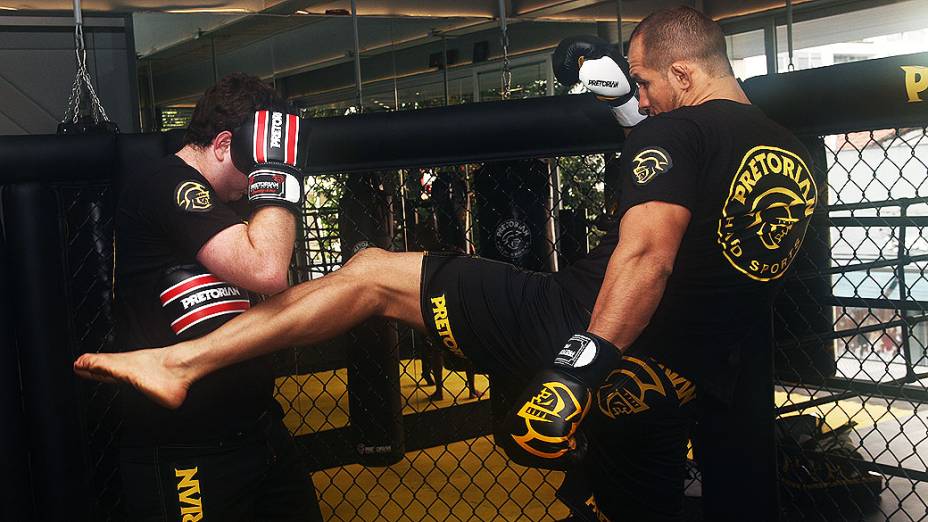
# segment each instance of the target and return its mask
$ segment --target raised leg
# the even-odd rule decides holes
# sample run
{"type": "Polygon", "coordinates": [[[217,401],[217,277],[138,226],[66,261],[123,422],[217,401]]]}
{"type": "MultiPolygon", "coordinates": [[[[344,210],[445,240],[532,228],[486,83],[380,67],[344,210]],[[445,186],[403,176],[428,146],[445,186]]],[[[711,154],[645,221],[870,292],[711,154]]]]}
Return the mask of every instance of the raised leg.
{"type": "Polygon", "coordinates": [[[223,367],[277,350],[300,344],[313,344],[333,337],[373,316],[398,320],[424,331],[419,299],[422,259],[423,253],[392,253],[373,248],[362,251],[341,269],[327,276],[295,286],[242,314],[204,337],[167,347],[114,354],[85,354],[75,362],[74,369],[81,377],[113,382],[117,381],[128,382],[157,402],[167,407],[176,408],[182,403],[190,386],[205,375],[223,367]]]}

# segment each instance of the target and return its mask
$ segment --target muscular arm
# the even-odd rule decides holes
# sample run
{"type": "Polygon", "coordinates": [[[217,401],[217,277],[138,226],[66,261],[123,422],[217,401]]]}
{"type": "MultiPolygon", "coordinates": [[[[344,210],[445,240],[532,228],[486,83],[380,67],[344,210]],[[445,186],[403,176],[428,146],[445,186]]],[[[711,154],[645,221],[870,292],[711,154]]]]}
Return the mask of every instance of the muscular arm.
{"type": "Polygon", "coordinates": [[[683,206],[659,201],[650,201],[635,206],[627,211],[620,222],[620,240],[610,259],[602,286],[593,310],[589,331],[611,342],[624,350],[634,342],[650,320],[660,301],[671,273],[680,243],[690,221],[691,212],[683,206]]]}
{"type": "Polygon", "coordinates": [[[209,240],[198,252],[196,259],[211,272],[222,279],[251,291],[267,294],[275,294],[288,287],[287,273],[295,239],[295,217],[287,210],[280,207],[266,206],[253,213],[250,223],[235,225],[224,229],[209,240]]]}

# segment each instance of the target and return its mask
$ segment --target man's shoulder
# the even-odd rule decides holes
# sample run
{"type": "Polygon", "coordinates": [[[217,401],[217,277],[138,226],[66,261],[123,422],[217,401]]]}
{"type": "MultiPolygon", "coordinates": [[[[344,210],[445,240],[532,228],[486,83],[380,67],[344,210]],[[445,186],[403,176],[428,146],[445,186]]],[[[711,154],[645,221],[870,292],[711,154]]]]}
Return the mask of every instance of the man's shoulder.
{"type": "Polygon", "coordinates": [[[174,187],[180,180],[187,179],[205,183],[205,180],[196,169],[192,168],[175,155],[169,155],[147,161],[141,164],[136,168],[129,172],[125,179],[124,190],[139,193],[143,196],[153,191],[157,192],[161,187],[174,187]]]}
{"type": "Polygon", "coordinates": [[[123,185],[120,200],[131,205],[133,200],[143,207],[156,209],[160,208],[164,209],[176,205],[182,205],[189,200],[211,200],[211,189],[206,179],[195,169],[176,156],[170,155],[150,161],[131,174],[123,185]]]}

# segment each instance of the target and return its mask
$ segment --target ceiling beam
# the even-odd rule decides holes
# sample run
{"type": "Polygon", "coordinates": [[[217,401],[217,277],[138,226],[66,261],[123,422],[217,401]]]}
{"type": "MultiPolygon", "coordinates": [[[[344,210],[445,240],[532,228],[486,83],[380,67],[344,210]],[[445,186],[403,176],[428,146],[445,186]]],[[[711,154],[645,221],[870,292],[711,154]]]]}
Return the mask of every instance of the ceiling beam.
{"type": "Polygon", "coordinates": [[[537,18],[542,18],[554,15],[558,15],[575,10],[598,5],[609,2],[614,4],[615,0],[512,0],[512,4],[513,10],[512,17],[537,18]]]}

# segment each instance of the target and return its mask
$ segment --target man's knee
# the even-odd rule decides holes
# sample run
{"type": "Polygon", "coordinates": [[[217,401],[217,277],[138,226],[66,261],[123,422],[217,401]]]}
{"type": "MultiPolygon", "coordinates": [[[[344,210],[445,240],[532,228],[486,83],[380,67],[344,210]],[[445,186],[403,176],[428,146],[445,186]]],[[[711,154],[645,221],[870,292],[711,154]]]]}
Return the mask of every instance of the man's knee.
{"type": "Polygon", "coordinates": [[[371,247],[358,252],[338,271],[351,278],[362,287],[365,294],[380,303],[378,314],[405,321],[422,322],[419,316],[418,299],[422,270],[422,254],[413,252],[393,252],[371,247]]]}

